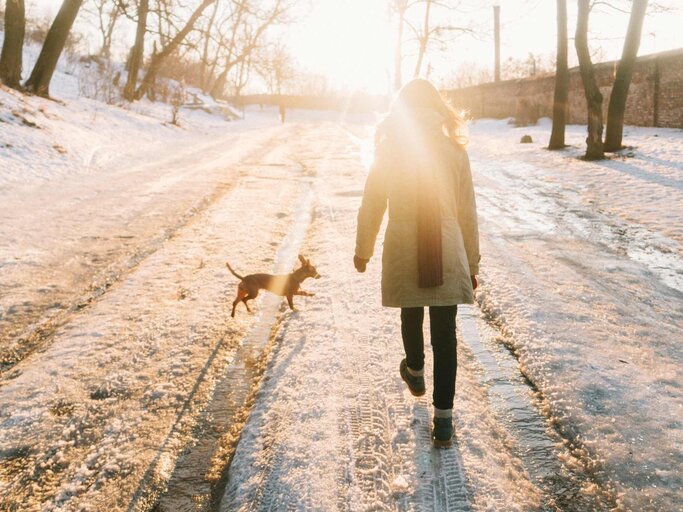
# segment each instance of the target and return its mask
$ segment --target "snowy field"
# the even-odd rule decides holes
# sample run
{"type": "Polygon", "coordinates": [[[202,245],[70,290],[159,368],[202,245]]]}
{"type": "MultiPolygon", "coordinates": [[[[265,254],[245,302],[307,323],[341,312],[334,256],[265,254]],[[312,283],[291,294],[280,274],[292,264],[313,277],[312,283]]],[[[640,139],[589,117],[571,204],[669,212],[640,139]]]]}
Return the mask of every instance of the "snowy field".
{"type": "Polygon", "coordinates": [[[24,98],[6,89],[0,89],[0,497],[1,510],[475,510],[507,511],[564,510],[681,511],[683,452],[683,357],[683,131],[627,127],[625,141],[633,147],[599,164],[580,161],[584,128],[569,127],[567,151],[546,152],[549,124],[516,129],[501,121],[482,120],[472,124],[470,152],[478,200],[482,239],[482,283],[476,307],[460,307],[455,446],[449,451],[430,448],[430,400],[412,398],[398,376],[401,348],[398,313],[379,306],[379,262],[373,259],[366,274],[355,274],[351,261],[355,238],[355,217],[372,152],[373,118],[345,118],[329,113],[292,112],[283,126],[272,110],[249,109],[245,120],[228,122],[216,116],[181,111],[181,127],[169,125],[169,109],[147,103],[130,110],[76,98],[70,76],[60,72],[56,93],[64,103],[24,98]],[[236,281],[224,266],[227,260],[239,273],[291,270],[300,251],[310,257],[323,277],[303,284],[315,297],[295,298],[295,313],[264,293],[250,314],[239,305],[235,320],[229,317],[236,281]],[[534,144],[518,144],[525,132],[533,136],[534,144]]]}

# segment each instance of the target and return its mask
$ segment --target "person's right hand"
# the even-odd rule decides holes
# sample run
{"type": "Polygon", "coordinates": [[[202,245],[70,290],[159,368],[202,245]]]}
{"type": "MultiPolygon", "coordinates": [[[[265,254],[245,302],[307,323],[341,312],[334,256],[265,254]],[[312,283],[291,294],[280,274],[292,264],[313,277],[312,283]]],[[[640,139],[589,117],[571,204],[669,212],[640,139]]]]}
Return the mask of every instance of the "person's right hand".
{"type": "Polygon", "coordinates": [[[354,266],[359,273],[364,273],[366,269],[366,266],[369,260],[361,258],[355,255],[354,256],[353,260],[354,266]]]}

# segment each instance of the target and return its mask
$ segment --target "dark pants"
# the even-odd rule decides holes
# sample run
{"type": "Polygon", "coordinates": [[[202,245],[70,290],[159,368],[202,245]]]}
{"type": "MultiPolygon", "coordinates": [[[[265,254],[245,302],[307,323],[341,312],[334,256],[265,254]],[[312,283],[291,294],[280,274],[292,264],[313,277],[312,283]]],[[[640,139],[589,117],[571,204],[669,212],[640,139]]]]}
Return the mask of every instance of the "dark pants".
{"type": "MultiPolygon", "coordinates": [[[[454,397],[457,362],[455,326],[457,310],[457,305],[451,306],[435,306],[429,307],[431,338],[431,343],[433,351],[433,372],[434,376],[433,399],[433,405],[440,409],[452,409],[454,397]]],[[[418,371],[424,368],[424,341],[423,330],[424,308],[401,308],[401,330],[408,368],[418,371]]]]}

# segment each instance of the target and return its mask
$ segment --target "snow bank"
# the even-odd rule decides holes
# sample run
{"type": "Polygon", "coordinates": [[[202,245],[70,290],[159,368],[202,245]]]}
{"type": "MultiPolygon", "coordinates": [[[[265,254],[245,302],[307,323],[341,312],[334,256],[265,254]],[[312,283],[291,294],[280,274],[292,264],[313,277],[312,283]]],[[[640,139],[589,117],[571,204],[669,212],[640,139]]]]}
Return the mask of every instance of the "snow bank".
{"type": "MultiPolygon", "coordinates": [[[[229,105],[219,104],[197,91],[190,90],[204,105],[203,109],[181,108],[179,126],[171,125],[172,114],[170,105],[145,99],[132,103],[117,101],[111,104],[84,96],[93,80],[112,80],[99,74],[95,63],[83,62],[72,56],[63,55],[53,78],[50,89],[53,101],[25,95],[0,85],[0,186],[24,184],[36,184],[70,174],[87,174],[103,170],[110,172],[115,168],[123,168],[160,158],[168,152],[168,148],[196,144],[229,128],[228,119],[238,119],[238,114],[229,105]]],[[[27,44],[24,53],[24,68],[29,71],[39,52],[39,46],[27,44]]]]}

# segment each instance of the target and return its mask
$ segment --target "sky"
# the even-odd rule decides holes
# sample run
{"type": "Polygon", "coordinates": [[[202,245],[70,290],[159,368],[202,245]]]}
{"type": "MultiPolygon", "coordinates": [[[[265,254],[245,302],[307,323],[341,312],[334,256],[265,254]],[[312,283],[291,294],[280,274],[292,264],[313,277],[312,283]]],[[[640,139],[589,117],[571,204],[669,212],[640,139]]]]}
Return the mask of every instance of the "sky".
{"type": "MultiPolygon", "coordinates": [[[[272,36],[282,39],[293,55],[298,68],[312,74],[323,75],[331,89],[339,91],[362,91],[381,94],[389,91],[392,78],[397,23],[388,6],[390,0],[300,0],[292,24],[278,29],[272,36]]],[[[473,33],[461,35],[447,42],[443,51],[435,47],[427,57],[422,73],[442,87],[447,87],[456,81],[459,75],[475,68],[492,71],[494,58],[493,31],[493,4],[498,3],[501,11],[501,60],[524,59],[531,53],[541,57],[546,64],[552,66],[555,53],[556,23],[556,0],[445,0],[441,2],[455,7],[450,11],[436,8],[432,11],[432,22],[470,29],[473,33]]],[[[676,48],[683,48],[683,0],[659,0],[658,3],[673,9],[667,12],[650,12],[645,21],[639,55],[643,55],[676,48]]],[[[619,59],[628,21],[628,14],[601,7],[590,15],[590,42],[596,61],[619,59]]],[[[27,0],[29,14],[42,10],[54,15],[62,0],[27,0]]],[[[415,64],[414,44],[408,41],[404,44],[405,52],[403,77],[411,78],[415,64]]],[[[570,39],[575,29],[576,0],[568,0],[570,39]]],[[[424,6],[418,5],[409,11],[410,20],[416,24],[421,22],[424,6]]],[[[570,40],[570,65],[577,64],[572,40],[570,40]]],[[[629,7],[629,0],[610,0],[614,4],[629,7]]]]}
{"type": "MultiPolygon", "coordinates": [[[[325,74],[333,86],[344,89],[361,89],[376,93],[386,92],[393,69],[393,55],[397,24],[387,8],[388,0],[313,0],[307,3],[307,16],[288,29],[285,39],[300,65],[310,71],[325,74]]],[[[493,4],[497,2],[501,10],[501,60],[526,58],[530,53],[545,56],[550,63],[555,56],[556,24],[556,0],[501,0],[463,1],[449,0],[451,5],[461,5],[452,12],[434,11],[435,21],[470,28],[474,31],[474,35],[462,35],[449,42],[447,50],[433,52],[426,64],[431,66],[429,77],[444,85],[453,79],[459,68],[478,66],[493,69],[494,61],[493,26],[493,4]]],[[[668,1],[659,3],[679,8],[665,13],[650,13],[645,20],[640,55],[676,48],[683,48],[683,1],[668,1]]],[[[602,7],[591,14],[591,46],[596,52],[596,60],[619,59],[628,22],[628,14],[602,7]]],[[[568,0],[570,38],[575,30],[576,1],[568,0]]],[[[415,64],[415,56],[408,55],[404,60],[404,77],[410,77],[415,64]]],[[[422,18],[423,6],[412,9],[413,20],[417,22],[422,18]]],[[[572,39],[570,45],[570,64],[575,62],[572,39]]],[[[615,4],[627,5],[631,2],[615,0],[615,4]]]]}

